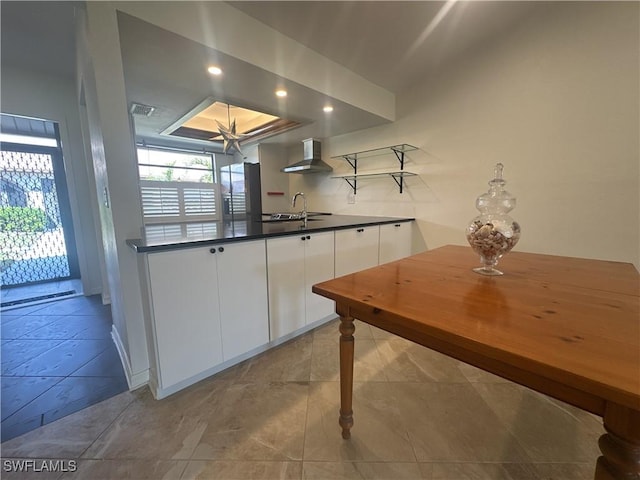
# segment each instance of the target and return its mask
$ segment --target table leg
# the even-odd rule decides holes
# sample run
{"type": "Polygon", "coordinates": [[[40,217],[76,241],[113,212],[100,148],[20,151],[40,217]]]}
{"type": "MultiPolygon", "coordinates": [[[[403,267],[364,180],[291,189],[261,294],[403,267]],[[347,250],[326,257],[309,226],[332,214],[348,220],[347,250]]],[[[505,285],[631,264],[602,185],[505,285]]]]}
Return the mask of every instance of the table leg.
{"type": "Polygon", "coordinates": [[[353,373],[354,351],[354,339],[353,334],[355,330],[354,322],[354,318],[348,315],[348,312],[341,312],[339,307],[335,309],[340,316],[340,325],[339,330],[341,334],[340,339],[340,380],[341,402],[339,423],[342,428],[342,438],[349,439],[351,435],[350,430],[353,425],[352,396],[353,390],[353,373]]]}
{"type": "Polygon", "coordinates": [[[599,438],[599,446],[603,456],[599,457],[597,461],[595,475],[595,480],[640,480],[640,411],[631,409],[617,404],[608,403],[605,410],[604,425],[606,433],[599,438]]]}

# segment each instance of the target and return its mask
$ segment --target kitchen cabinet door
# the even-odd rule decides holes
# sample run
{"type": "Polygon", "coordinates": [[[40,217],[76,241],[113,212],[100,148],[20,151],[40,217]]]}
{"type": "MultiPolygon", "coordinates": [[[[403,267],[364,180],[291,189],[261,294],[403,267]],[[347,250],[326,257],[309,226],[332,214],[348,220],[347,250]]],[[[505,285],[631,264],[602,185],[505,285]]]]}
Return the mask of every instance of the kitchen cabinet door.
{"type": "Polygon", "coordinates": [[[215,366],[223,361],[218,298],[218,279],[216,273],[216,260],[207,247],[148,254],[148,262],[157,365],[160,388],[164,389],[215,366]]]}
{"type": "Polygon", "coordinates": [[[378,264],[379,247],[379,226],[374,226],[358,227],[353,229],[339,230],[335,232],[335,276],[337,277],[375,266],[378,264]]]}
{"type": "Polygon", "coordinates": [[[334,278],[334,231],[328,232],[311,233],[305,243],[305,301],[306,323],[307,325],[335,313],[335,302],[329,299],[313,293],[311,289],[314,284],[334,278]]]}
{"type": "Polygon", "coordinates": [[[305,326],[305,240],[305,236],[303,234],[273,238],[266,240],[268,277],[270,338],[274,340],[305,326]]]}
{"type": "Polygon", "coordinates": [[[413,222],[401,222],[399,223],[380,225],[379,264],[390,262],[412,255],[412,234],[413,222]]]}
{"type": "Polygon", "coordinates": [[[223,244],[216,247],[217,272],[221,327],[223,360],[227,361],[269,342],[269,331],[265,245],[264,240],[223,244]]]}

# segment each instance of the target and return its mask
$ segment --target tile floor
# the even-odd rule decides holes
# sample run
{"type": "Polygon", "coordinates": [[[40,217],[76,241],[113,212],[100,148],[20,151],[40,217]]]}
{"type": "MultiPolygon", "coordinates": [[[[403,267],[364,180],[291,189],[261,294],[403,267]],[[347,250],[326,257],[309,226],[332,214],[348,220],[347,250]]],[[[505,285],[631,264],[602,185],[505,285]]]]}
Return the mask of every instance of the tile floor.
{"type": "Polygon", "coordinates": [[[125,391],[128,387],[119,357],[111,336],[111,319],[110,308],[102,304],[99,296],[77,296],[72,298],[0,311],[1,335],[1,364],[2,368],[1,387],[1,433],[2,441],[10,439],[125,391]]]}
{"type": "Polygon", "coordinates": [[[354,424],[350,441],[342,440],[337,422],[339,399],[337,325],[336,320],[272,350],[229,369],[158,402],[154,400],[147,388],[126,392],[2,444],[3,478],[66,479],[419,479],[441,480],[486,479],[591,479],[598,454],[597,438],[604,432],[599,419],[591,415],[356,321],[354,424]],[[6,460],[31,460],[37,466],[60,459],[59,468],[76,471],[24,474],[8,470],[6,460]]]}

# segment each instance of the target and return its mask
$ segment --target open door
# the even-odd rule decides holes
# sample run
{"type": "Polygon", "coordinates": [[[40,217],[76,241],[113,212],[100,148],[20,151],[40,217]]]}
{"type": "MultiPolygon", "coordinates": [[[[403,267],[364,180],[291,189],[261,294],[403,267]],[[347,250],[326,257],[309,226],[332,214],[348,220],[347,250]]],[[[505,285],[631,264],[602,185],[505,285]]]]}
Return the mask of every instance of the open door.
{"type": "MultiPolygon", "coordinates": [[[[57,124],[41,120],[32,120],[38,124],[47,124],[45,131],[52,130],[48,137],[23,136],[9,137],[13,142],[0,142],[0,258],[1,288],[5,289],[39,283],[80,277],[72,222],[57,124]],[[46,145],[37,145],[38,139],[46,145]]],[[[3,114],[3,133],[5,133],[6,117],[12,117],[3,114]]],[[[14,121],[17,127],[25,122],[14,121]]]]}

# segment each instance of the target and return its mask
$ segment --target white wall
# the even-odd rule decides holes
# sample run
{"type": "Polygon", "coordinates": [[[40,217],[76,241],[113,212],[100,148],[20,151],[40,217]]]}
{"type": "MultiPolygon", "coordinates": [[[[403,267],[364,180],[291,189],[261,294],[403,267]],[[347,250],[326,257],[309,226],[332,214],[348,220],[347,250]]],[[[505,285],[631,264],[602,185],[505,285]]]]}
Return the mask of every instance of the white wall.
{"type": "MultiPolygon", "coordinates": [[[[423,84],[398,95],[397,119],[395,123],[326,140],[322,157],[334,166],[336,174],[350,172],[345,162],[328,158],[334,155],[405,142],[419,147],[405,168],[421,175],[408,180],[409,186],[402,196],[391,178],[361,181],[355,204],[348,204],[348,184],[324,175],[290,176],[290,192],[302,190],[310,194],[310,209],[359,214],[415,216],[429,249],[446,244],[465,244],[464,227],[476,214],[474,199],[486,190],[496,162],[504,163],[507,188],[519,201],[512,215],[522,226],[522,237],[515,250],[631,262],[640,267],[639,80],[639,3],[550,2],[546,10],[531,17],[519,28],[476,49],[423,84]]],[[[360,171],[397,167],[393,156],[360,162],[360,171]]],[[[290,161],[301,154],[292,148],[290,161]]]]}
{"type": "Polygon", "coordinates": [[[115,10],[106,3],[98,2],[88,2],[86,16],[79,19],[78,38],[79,47],[78,60],[78,78],[84,89],[86,101],[86,109],[94,173],[98,192],[100,219],[111,300],[111,306],[114,329],[114,338],[122,357],[129,384],[133,388],[147,382],[149,367],[142,301],[141,285],[138,273],[136,253],[126,245],[126,239],[139,238],[142,225],[142,213],[133,130],[126,102],[124,79],[115,10]]]}
{"type": "Polygon", "coordinates": [[[99,260],[98,243],[92,213],[92,202],[96,198],[87,174],[80,124],[74,79],[53,76],[47,73],[18,69],[2,64],[2,112],[50,120],[58,122],[60,131],[66,178],[67,183],[83,290],[85,295],[99,294],[102,290],[101,271],[99,260]]]}
{"type": "Polygon", "coordinates": [[[261,144],[259,147],[259,159],[261,166],[261,183],[262,205],[262,211],[266,213],[282,212],[286,212],[290,210],[290,206],[291,198],[288,191],[288,175],[279,171],[287,165],[286,148],[275,144],[261,144]],[[285,192],[282,196],[273,194],[273,192],[285,192]],[[271,196],[268,192],[272,192],[271,196]]]}
{"type": "Polygon", "coordinates": [[[288,175],[281,172],[280,170],[287,165],[287,150],[283,146],[276,144],[257,144],[242,148],[242,161],[250,163],[260,163],[261,189],[261,194],[262,212],[266,213],[281,212],[287,212],[290,208],[289,183],[288,175]],[[269,192],[283,192],[284,195],[269,194],[269,192]]]}

